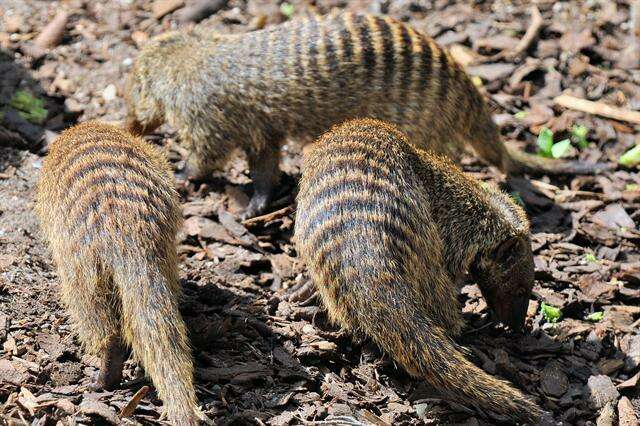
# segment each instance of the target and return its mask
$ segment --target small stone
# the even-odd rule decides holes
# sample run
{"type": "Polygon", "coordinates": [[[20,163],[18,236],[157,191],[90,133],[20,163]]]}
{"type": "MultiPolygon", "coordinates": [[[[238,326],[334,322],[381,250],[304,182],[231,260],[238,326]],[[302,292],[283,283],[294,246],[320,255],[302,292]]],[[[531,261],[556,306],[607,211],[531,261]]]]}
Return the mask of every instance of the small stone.
{"type": "Polygon", "coordinates": [[[116,88],[114,84],[109,84],[104,90],[102,94],[103,99],[107,102],[109,102],[115,99],[116,97],[117,92],[116,88]]]}
{"type": "Polygon", "coordinates": [[[609,402],[614,402],[618,399],[619,394],[610,377],[603,375],[596,376],[591,376],[588,380],[585,390],[586,395],[592,406],[598,409],[602,408],[609,402]]]}

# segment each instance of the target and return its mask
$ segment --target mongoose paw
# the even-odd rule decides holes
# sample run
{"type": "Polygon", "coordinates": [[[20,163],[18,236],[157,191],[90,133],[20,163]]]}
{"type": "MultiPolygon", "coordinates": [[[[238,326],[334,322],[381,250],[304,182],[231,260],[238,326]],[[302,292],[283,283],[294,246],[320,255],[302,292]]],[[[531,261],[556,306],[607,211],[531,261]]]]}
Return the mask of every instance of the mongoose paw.
{"type": "Polygon", "coordinates": [[[92,382],[89,386],[90,390],[95,392],[102,391],[111,391],[117,389],[120,383],[121,375],[120,378],[112,377],[106,377],[100,372],[97,376],[92,382]]]}
{"type": "Polygon", "coordinates": [[[244,211],[240,216],[241,220],[245,220],[259,215],[263,213],[266,209],[268,205],[268,198],[263,196],[258,195],[254,195],[251,199],[249,204],[244,211]]]}

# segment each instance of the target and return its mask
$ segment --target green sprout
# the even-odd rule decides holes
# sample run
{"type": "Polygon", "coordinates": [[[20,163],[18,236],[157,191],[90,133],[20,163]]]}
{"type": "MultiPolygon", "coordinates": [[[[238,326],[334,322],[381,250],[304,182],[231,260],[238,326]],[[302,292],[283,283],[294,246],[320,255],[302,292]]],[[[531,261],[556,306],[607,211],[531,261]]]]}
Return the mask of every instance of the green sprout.
{"type": "Polygon", "coordinates": [[[598,322],[602,320],[604,316],[604,312],[602,311],[598,311],[600,312],[594,312],[588,315],[586,318],[587,321],[598,322]]]}
{"type": "Polygon", "coordinates": [[[8,104],[17,110],[20,115],[25,119],[36,124],[41,124],[46,118],[49,112],[44,107],[44,100],[35,97],[26,91],[18,90],[8,104]]]}
{"type": "Polygon", "coordinates": [[[571,148],[571,143],[569,139],[565,139],[553,144],[551,152],[553,158],[561,158],[567,155],[571,148]]]}
{"type": "Polygon", "coordinates": [[[581,148],[585,148],[590,144],[587,140],[588,128],[583,125],[574,125],[572,129],[572,137],[576,144],[581,148]]]}
{"type": "Polygon", "coordinates": [[[555,323],[562,317],[562,313],[560,309],[544,303],[541,304],[541,311],[546,322],[555,323]]]}
{"type": "Polygon", "coordinates": [[[523,119],[527,117],[528,116],[528,112],[526,111],[519,111],[513,116],[517,119],[523,119]]]}
{"type": "Polygon", "coordinates": [[[537,140],[538,150],[538,154],[544,157],[555,158],[560,158],[566,156],[571,148],[571,144],[569,139],[565,139],[556,143],[553,142],[553,132],[545,126],[540,132],[537,140]]]}
{"type": "Polygon", "coordinates": [[[625,190],[628,191],[638,191],[640,188],[640,186],[637,184],[629,184],[625,185],[625,190]]]}
{"type": "Polygon", "coordinates": [[[291,19],[294,14],[295,10],[295,6],[291,4],[286,2],[281,4],[280,9],[281,13],[288,19],[291,19]]]}
{"type": "Polygon", "coordinates": [[[636,165],[640,164],[640,145],[636,145],[636,146],[632,148],[622,155],[619,160],[620,164],[627,167],[632,167],[636,165]]]}
{"type": "Polygon", "coordinates": [[[597,260],[596,256],[592,253],[588,253],[586,254],[585,254],[584,258],[586,262],[591,263],[597,262],[597,260]]]}

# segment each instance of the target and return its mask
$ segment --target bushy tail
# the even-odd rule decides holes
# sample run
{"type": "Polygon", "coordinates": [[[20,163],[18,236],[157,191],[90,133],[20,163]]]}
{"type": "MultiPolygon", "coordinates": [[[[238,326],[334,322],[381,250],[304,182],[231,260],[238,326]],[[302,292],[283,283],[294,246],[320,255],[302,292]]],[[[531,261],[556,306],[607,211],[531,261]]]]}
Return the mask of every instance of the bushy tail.
{"type": "Polygon", "coordinates": [[[553,159],[539,156],[527,153],[509,145],[505,145],[507,156],[503,161],[503,171],[509,175],[536,174],[549,174],[553,175],[566,174],[594,174],[601,171],[614,169],[614,166],[604,163],[588,163],[570,160],[553,159]]]}
{"type": "Polygon", "coordinates": [[[169,420],[175,425],[196,425],[203,417],[197,406],[197,401],[193,384],[193,363],[185,325],[178,309],[178,285],[175,271],[168,270],[162,271],[155,261],[136,256],[135,258],[122,263],[114,271],[114,281],[120,294],[122,306],[122,317],[125,342],[130,345],[136,358],[140,360],[146,372],[151,379],[165,407],[169,420]]]}
{"type": "Polygon", "coordinates": [[[448,398],[496,412],[507,416],[514,421],[539,424],[543,412],[538,406],[509,384],[488,374],[466,359],[458,346],[446,335],[444,331],[411,307],[406,306],[397,310],[403,314],[385,314],[385,325],[378,321],[360,321],[360,328],[407,370],[413,376],[425,379],[448,398]]]}

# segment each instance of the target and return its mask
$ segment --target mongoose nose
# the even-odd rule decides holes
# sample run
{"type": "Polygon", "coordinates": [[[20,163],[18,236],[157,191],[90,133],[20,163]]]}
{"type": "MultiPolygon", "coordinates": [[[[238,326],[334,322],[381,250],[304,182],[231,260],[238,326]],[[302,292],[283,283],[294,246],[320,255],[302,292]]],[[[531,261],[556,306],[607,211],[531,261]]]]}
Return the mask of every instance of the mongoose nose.
{"type": "Polygon", "coordinates": [[[514,300],[508,310],[507,318],[501,319],[501,321],[515,331],[520,331],[524,328],[528,307],[529,301],[529,297],[521,297],[516,300],[514,300]]]}

